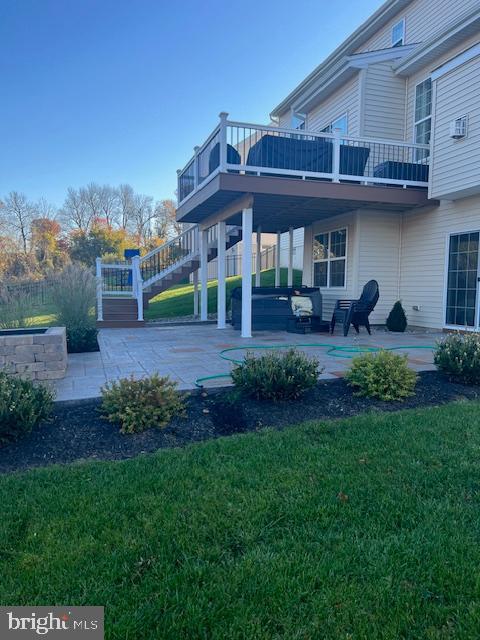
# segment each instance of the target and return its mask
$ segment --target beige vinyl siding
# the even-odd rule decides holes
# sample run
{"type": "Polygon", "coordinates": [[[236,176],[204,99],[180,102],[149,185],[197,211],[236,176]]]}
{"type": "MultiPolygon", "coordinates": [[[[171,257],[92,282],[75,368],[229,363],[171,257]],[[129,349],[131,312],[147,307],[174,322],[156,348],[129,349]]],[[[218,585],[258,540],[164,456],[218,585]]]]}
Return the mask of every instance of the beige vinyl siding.
{"type": "Polygon", "coordinates": [[[336,119],[346,113],[348,118],[348,135],[355,136],[359,136],[359,83],[357,75],[319,104],[307,114],[307,128],[312,131],[320,131],[336,119]]]}
{"type": "Polygon", "coordinates": [[[414,212],[403,215],[400,285],[400,295],[411,325],[443,329],[445,316],[444,297],[447,237],[452,233],[461,233],[467,231],[480,230],[480,196],[475,196],[453,202],[441,201],[440,206],[427,211],[414,212]],[[412,310],[415,305],[420,307],[419,311],[412,310]]]}
{"type": "Polygon", "coordinates": [[[399,255],[401,224],[401,215],[397,213],[360,211],[358,218],[357,227],[359,252],[357,293],[360,294],[364,285],[373,278],[379,282],[380,297],[376,307],[370,318],[370,322],[374,324],[384,324],[391,309],[399,294],[399,255]]]}
{"type": "Polygon", "coordinates": [[[480,189],[480,55],[475,58],[436,80],[434,112],[435,116],[435,130],[432,153],[431,197],[438,198],[443,196],[460,197],[465,190],[480,189]],[[450,122],[463,115],[468,115],[468,137],[461,140],[455,140],[450,137],[450,122]]]}
{"type": "Polygon", "coordinates": [[[369,66],[365,75],[364,102],[364,116],[362,136],[398,140],[404,140],[405,128],[406,80],[395,75],[390,62],[384,62],[369,66]]]}
{"type": "Polygon", "coordinates": [[[404,16],[406,20],[405,39],[405,44],[410,44],[423,42],[445,27],[448,23],[458,18],[459,14],[480,6],[480,0],[460,0],[456,2],[452,0],[414,0],[411,4],[401,11],[356,51],[359,52],[370,51],[391,47],[391,28],[404,16]]]}
{"type": "MultiPolygon", "coordinates": [[[[356,259],[355,260],[356,246],[356,213],[337,216],[322,221],[318,221],[313,224],[313,237],[317,234],[347,228],[347,254],[346,277],[346,288],[321,288],[323,307],[323,319],[330,320],[337,299],[349,299],[355,297],[357,292],[356,259]]],[[[312,261],[310,278],[305,277],[304,283],[311,282],[313,287],[313,263],[312,261]]]]}
{"type": "Polygon", "coordinates": [[[475,44],[480,41],[480,36],[477,35],[467,39],[441,56],[432,63],[410,76],[407,80],[407,90],[406,129],[406,136],[404,140],[414,142],[414,117],[415,95],[416,85],[429,77],[432,71],[444,63],[475,44]]]}

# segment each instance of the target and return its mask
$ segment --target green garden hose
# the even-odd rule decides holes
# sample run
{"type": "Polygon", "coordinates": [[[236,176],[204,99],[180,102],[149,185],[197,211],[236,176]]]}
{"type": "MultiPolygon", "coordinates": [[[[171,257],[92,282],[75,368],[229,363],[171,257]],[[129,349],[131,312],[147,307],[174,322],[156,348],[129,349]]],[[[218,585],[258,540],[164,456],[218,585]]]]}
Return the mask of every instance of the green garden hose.
{"type": "MultiPolygon", "coordinates": [[[[383,350],[388,351],[418,349],[433,349],[434,345],[405,345],[389,348],[361,346],[342,346],[332,345],[328,343],[300,343],[296,344],[256,345],[232,347],[224,349],[219,352],[219,357],[235,364],[240,364],[244,361],[224,354],[236,351],[244,351],[300,348],[327,348],[326,355],[333,357],[344,358],[350,358],[359,353],[375,353],[383,350]]],[[[196,387],[203,388],[203,383],[207,381],[222,378],[230,378],[231,374],[216,374],[197,378],[194,383],[196,387]]]]}

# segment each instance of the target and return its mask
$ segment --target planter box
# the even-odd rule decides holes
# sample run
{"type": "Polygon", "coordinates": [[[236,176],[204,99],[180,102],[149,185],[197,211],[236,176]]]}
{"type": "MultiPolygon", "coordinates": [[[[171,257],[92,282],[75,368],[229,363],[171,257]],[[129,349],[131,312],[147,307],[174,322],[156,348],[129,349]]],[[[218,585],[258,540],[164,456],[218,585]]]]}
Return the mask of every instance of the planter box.
{"type": "Polygon", "coordinates": [[[67,366],[66,327],[52,327],[45,329],[24,329],[4,330],[0,331],[0,370],[12,375],[22,377],[23,379],[43,381],[64,378],[67,366]]]}

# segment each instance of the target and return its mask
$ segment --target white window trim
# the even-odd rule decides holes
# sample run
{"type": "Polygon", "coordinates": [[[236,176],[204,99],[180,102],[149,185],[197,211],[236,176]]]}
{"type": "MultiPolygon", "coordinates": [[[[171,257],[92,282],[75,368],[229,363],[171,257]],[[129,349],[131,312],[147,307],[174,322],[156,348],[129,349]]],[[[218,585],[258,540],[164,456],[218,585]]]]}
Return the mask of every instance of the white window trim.
{"type": "MultiPolygon", "coordinates": [[[[416,105],[417,87],[422,84],[427,80],[431,80],[431,76],[427,76],[415,84],[413,90],[413,142],[417,144],[416,135],[416,125],[420,124],[430,119],[432,125],[433,123],[432,117],[433,111],[433,81],[432,84],[432,91],[431,108],[430,115],[423,118],[417,121],[416,118],[416,105]]],[[[432,135],[433,128],[431,125],[430,135],[432,135]]]]}
{"type": "Polygon", "coordinates": [[[333,124],[337,121],[343,118],[345,118],[346,122],[346,130],[344,135],[348,135],[349,120],[348,117],[348,111],[347,111],[336,117],[324,126],[319,129],[320,132],[323,132],[326,128],[331,127],[332,127],[332,133],[333,131],[333,124]]]}
{"type": "MultiPolygon", "coordinates": [[[[480,318],[479,314],[480,308],[480,287],[477,280],[477,297],[475,309],[475,323],[473,327],[457,325],[451,325],[446,323],[447,300],[448,284],[448,275],[449,259],[450,243],[452,236],[473,233],[480,233],[480,227],[475,227],[459,231],[452,231],[446,234],[445,242],[444,271],[443,301],[442,310],[442,327],[445,329],[458,331],[460,328],[468,332],[477,332],[480,327],[480,318]]],[[[480,278],[480,259],[477,271],[477,279],[480,278]]]]}
{"type": "Polygon", "coordinates": [[[391,46],[392,48],[398,45],[398,44],[403,45],[405,44],[406,34],[406,20],[404,16],[403,18],[392,25],[391,30],[391,46]],[[401,38],[400,38],[395,41],[393,39],[393,32],[395,28],[396,27],[401,24],[402,24],[402,34],[401,38]]]}
{"type": "MultiPolygon", "coordinates": [[[[312,264],[326,262],[327,264],[327,282],[326,286],[318,287],[322,289],[337,290],[339,291],[347,289],[348,250],[348,245],[349,233],[348,226],[343,226],[332,230],[324,231],[320,230],[313,233],[312,242],[312,264]],[[316,260],[313,257],[313,248],[316,235],[328,234],[329,242],[328,250],[330,253],[331,240],[331,236],[334,232],[345,231],[345,256],[334,258],[327,257],[327,258],[316,260]],[[330,286],[330,262],[345,260],[345,277],[343,286],[330,286]]],[[[313,286],[315,286],[315,271],[313,265],[313,271],[312,276],[313,286]]]]}

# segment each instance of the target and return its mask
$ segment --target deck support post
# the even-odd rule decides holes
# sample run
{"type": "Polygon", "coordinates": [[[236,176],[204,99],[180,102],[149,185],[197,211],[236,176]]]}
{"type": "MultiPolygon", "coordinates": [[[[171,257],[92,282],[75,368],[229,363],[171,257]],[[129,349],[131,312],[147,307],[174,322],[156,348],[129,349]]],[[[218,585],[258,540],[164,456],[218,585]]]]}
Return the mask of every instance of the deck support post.
{"type": "Polygon", "coordinates": [[[103,290],[102,267],[102,261],[101,257],[96,257],[96,284],[97,306],[97,321],[103,321],[103,290]]]}
{"type": "Polygon", "coordinates": [[[247,208],[242,210],[242,238],[243,242],[242,263],[242,304],[241,335],[242,338],[251,338],[252,312],[252,241],[253,219],[253,212],[252,208],[247,208]]]}
{"type": "Polygon", "coordinates": [[[226,245],[226,221],[219,221],[217,231],[217,241],[218,245],[217,254],[218,280],[217,303],[217,329],[226,329],[226,245]]]}
{"type": "Polygon", "coordinates": [[[194,318],[198,318],[199,312],[199,273],[197,268],[192,274],[193,290],[193,298],[194,308],[193,310],[194,318]]]}
{"type": "Polygon", "coordinates": [[[201,321],[208,321],[208,230],[206,229],[200,231],[200,286],[201,284],[200,301],[200,317],[201,321]]]}
{"type": "Polygon", "coordinates": [[[275,287],[280,287],[281,281],[280,275],[281,275],[280,269],[281,267],[281,232],[277,230],[276,237],[275,263],[275,287]]]}
{"type": "Polygon", "coordinates": [[[256,252],[255,275],[255,286],[260,288],[261,284],[261,236],[262,232],[260,226],[258,226],[256,232],[256,252]]]}
{"type": "Polygon", "coordinates": [[[287,286],[292,288],[293,284],[293,227],[289,227],[288,244],[288,273],[287,286]]]}

